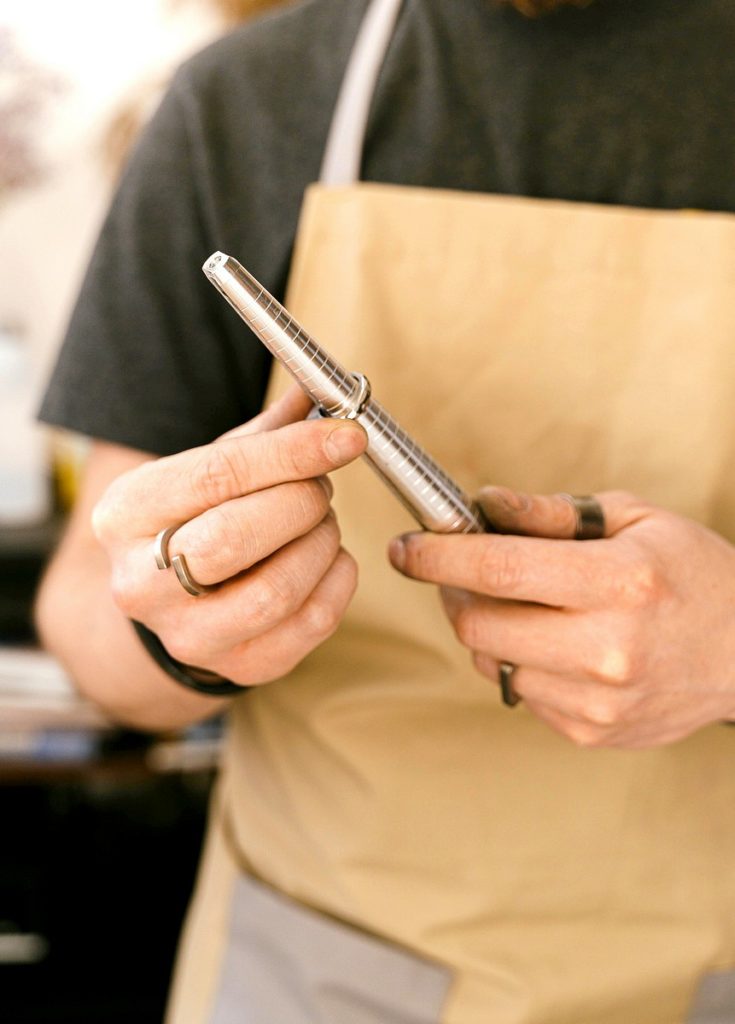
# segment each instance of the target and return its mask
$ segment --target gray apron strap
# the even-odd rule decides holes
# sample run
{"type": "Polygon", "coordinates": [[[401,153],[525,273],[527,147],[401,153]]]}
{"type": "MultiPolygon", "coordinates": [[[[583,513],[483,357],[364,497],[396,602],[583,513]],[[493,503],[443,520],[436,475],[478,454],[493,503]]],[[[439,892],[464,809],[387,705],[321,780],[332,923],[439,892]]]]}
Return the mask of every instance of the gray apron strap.
{"type": "Polygon", "coordinates": [[[219,989],[209,1024],[439,1024],[451,978],[447,969],[301,905],[245,875],[237,880],[231,910],[230,933],[219,989]]]}
{"type": "Polygon", "coordinates": [[[714,972],[704,977],[700,985],[686,1020],[685,1024],[733,1024],[735,1020],[735,971],[714,972]]]}
{"type": "Polygon", "coordinates": [[[359,180],[363,144],[370,106],[379,72],[392,36],[394,27],[403,0],[371,0],[356,39],[341,86],[328,135],[319,179],[322,184],[332,186],[347,185],[359,180]]]}

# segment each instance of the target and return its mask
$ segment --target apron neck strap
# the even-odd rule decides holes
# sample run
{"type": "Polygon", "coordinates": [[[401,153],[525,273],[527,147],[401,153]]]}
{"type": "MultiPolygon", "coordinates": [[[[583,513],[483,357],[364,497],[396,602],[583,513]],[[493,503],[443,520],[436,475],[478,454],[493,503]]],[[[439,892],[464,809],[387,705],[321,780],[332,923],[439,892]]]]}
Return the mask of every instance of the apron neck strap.
{"type": "Polygon", "coordinates": [[[319,179],[322,184],[332,186],[352,184],[359,179],[364,138],[370,106],[379,72],[385,56],[403,0],[371,0],[358,32],[341,85],[328,135],[319,179]]]}

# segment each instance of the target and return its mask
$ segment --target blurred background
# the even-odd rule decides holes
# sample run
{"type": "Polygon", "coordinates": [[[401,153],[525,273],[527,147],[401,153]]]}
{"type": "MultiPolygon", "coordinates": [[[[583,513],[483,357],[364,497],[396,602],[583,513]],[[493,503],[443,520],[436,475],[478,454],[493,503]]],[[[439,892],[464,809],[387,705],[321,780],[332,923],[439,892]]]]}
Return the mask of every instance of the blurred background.
{"type": "Polygon", "coordinates": [[[32,623],[32,601],[39,577],[65,523],[85,457],[84,439],[38,427],[33,416],[58,349],[95,237],[131,143],[155,106],[174,67],[189,54],[244,19],[273,5],[271,0],[129,0],[116,6],[92,0],[0,0],[0,816],[0,1021],[4,1024],[59,1021],[152,1024],[161,1020],[177,936],[191,889],[221,740],[221,723],[213,722],[178,735],[145,736],[118,729],[78,697],[61,667],[37,648],[32,623]]]}

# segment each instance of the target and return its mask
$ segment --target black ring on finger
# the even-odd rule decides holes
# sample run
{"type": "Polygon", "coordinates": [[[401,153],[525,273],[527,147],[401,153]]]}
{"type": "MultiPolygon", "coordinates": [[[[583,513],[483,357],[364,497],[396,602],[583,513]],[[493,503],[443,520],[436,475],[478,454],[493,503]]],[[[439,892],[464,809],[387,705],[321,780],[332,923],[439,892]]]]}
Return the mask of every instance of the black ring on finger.
{"type": "Polygon", "coordinates": [[[505,705],[511,708],[515,707],[522,699],[513,686],[513,676],[518,666],[508,661],[500,661],[498,667],[499,676],[498,679],[501,691],[502,700],[505,705]]]}
{"type": "Polygon", "coordinates": [[[606,526],[604,512],[600,503],[593,495],[576,496],[564,493],[560,496],[570,503],[575,511],[576,523],[574,540],[591,540],[604,538],[606,526]]]}

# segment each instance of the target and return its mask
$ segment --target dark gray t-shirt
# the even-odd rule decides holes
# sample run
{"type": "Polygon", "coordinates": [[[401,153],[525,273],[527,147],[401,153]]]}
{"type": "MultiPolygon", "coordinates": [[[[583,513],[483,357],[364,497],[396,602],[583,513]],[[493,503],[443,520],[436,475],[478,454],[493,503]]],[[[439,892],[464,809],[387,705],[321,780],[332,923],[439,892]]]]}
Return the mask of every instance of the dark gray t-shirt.
{"type": "MultiPolygon", "coordinates": [[[[48,422],[162,455],[206,442],[258,411],[267,381],[270,357],[201,274],[203,260],[217,248],[234,255],[277,296],[282,296],[304,187],[316,179],[336,94],[367,0],[311,0],[244,26],[185,63],[132,155],[98,243],[40,414],[48,422]]],[[[491,0],[406,0],[374,97],[365,146],[362,175],[365,180],[635,206],[735,211],[735,3],[731,0],[599,0],[586,10],[569,9],[533,22],[491,0]]]]}

